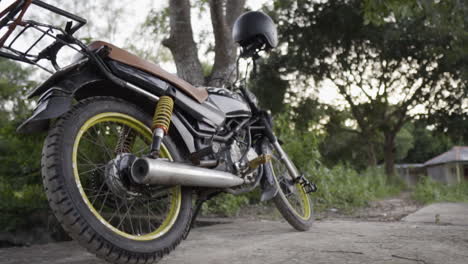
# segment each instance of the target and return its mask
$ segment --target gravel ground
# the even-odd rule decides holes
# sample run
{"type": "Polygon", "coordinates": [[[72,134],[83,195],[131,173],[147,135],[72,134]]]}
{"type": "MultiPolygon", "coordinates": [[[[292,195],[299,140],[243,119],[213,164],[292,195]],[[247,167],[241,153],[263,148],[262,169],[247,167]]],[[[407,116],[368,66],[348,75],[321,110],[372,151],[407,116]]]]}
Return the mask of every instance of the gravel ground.
{"type": "MultiPolygon", "coordinates": [[[[317,221],[309,232],[298,232],[282,221],[238,219],[216,225],[197,228],[191,232],[190,237],[160,263],[166,264],[181,263],[202,263],[206,264],[225,263],[331,263],[410,263],[434,264],[468,263],[468,204],[457,204],[441,203],[425,207],[399,221],[373,221],[362,219],[354,219],[344,220],[340,219],[317,221]]],[[[8,248],[0,249],[0,264],[22,263],[49,264],[68,263],[73,264],[104,263],[82,249],[74,242],[68,242],[21,248],[8,248]]]]}

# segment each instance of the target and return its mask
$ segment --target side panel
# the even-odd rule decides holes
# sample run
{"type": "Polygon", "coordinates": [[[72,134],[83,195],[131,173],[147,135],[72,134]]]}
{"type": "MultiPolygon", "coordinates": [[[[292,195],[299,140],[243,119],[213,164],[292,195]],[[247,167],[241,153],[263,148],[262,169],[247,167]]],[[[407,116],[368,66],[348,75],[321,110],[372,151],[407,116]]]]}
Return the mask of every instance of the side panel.
{"type": "MultiPolygon", "coordinates": [[[[175,87],[177,91],[176,96],[175,104],[187,113],[196,119],[210,124],[216,127],[222,126],[226,118],[225,114],[219,109],[219,107],[212,103],[207,101],[200,103],[196,101],[175,87]]],[[[171,84],[168,83],[152,75],[142,71],[114,61],[110,61],[109,65],[114,72],[120,77],[127,81],[139,86],[143,88],[147,91],[158,96],[162,96],[171,84]]]]}
{"type": "Polygon", "coordinates": [[[241,117],[245,116],[246,117],[251,116],[251,111],[248,105],[235,99],[224,96],[218,95],[210,95],[209,98],[219,107],[221,111],[225,113],[226,117],[230,118],[231,117],[241,117]]]}
{"type": "MultiPolygon", "coordinates": [[[[57,118],[69,111],[72,107],[73,98],[71,94],[66,94],[59,88],[53,87],[44,94],[39,101],[37,106],[32,115],[17,128],[17,132],[22,133],[33,133],[47,130],[49,126],[49,119],[57,118]]],[[[192,135],[176,115],[172,115],[172,124],[182,140],[183,140],[187,148],[190,153],[195,152],[195,148],[194,139],[192,135]]],[[[173,134],[173,131],[169,132],[173,134]]]]}
{"type": "MultiPolygon", "coordinates": [[[[31,97],[40,95],[37,106],[32,115],[17,128],[18,133],[31,133],[45,131],[49,128],[50,119],[57,118],[70,110],[72,106],[73,99],[77,96],[81,99],[91,96],[111,96],[118,97],[131,102],[137,105],[152,115],[158,97],[149,97],[132,91],[122,87],[117,87],[97,74],[93,67],[86,65],[76,65],[65,72],[58,72],[37,88],[29,95],[31,97]],[[106,83],[111,84],[106,87],[100,85],[106,83]]],[[[191,134],[177,116],[173,115],[172,123],[189,151],[195,152],[194,140],[191,134]]]]}
{"type": "Polygon", "coordinates": [[[209,100],[217,106],[228,118],[233,117],[247,117],[252,115],[251,110],[247,103],[244,100],[240,94],[235,93],[223,88],[208,88],[209,94],[209,100]]]}

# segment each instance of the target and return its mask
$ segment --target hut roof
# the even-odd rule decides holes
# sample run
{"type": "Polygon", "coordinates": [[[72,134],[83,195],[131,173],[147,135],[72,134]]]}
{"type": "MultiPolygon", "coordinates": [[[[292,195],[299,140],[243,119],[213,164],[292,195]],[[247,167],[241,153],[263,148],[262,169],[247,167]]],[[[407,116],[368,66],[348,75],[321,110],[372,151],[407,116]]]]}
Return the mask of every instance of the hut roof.
{"type": "Polygon", "coordinates": [[[451,162],[462,161],[468,161],[468,146],[456,146],[454,147],[448,151],[441,154],[429,160],[424,163],[424,166],[429,166],[438,164],[442,164],[451,162]]]}

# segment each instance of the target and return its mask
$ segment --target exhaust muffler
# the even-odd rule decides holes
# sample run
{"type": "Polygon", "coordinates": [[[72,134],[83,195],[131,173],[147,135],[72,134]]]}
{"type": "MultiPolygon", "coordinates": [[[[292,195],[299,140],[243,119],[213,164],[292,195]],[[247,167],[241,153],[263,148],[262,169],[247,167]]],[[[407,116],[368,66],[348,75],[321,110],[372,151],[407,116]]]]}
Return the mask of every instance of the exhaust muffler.
{"type": "Polygon", "coordinates": [[[141,184],[158,185],[176,185],[201,187],[226,188],[237,186],[243,184],[244,180],[230,173],[209,169],[197,167],[179,163],[147,158],[139,158],[134,161],[131,170],[131,174],[134,181],[141,184]]]}

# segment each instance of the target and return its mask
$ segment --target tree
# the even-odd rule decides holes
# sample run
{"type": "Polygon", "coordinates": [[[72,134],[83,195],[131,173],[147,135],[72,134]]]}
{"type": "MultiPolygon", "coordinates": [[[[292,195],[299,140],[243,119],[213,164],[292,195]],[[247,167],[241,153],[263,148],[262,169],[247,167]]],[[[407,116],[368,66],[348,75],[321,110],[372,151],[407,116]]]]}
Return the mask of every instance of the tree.
{"type": "Polygon", "coordinates": [[[396,137],[405,124],[411,120],[415,107],[423,106],[427,109],[444,106],[446,110],[451,105],[446,105],[447,94],[457,94],[466,85],[460,78],[461,72],[457,70],[465,61],[449,56],[445,51],[451,48],[450,36],[431,29],[422,19],[409,18],[398,21],[390,21],[377,25],[364,23],[361,1],[330,1],[323,3],[307,0],[292,1],[277,0],[274,10],[278,15],[282,43],[286,44],[283,49],[287,55],[283,63],[288,67],[290,73],[299,73],[311,76],[318,82],[331,81],[348,105],[361,137],[369,140],[369,146],[380,144],[376,136],[381,132],[383,136],[383,149],[386,173],[390,176],[394,174],[394,166],[396,154],[396,137]]]}
{"type": "Polygon", "coordinates": [[[43,140],[43,135],[25,135],[16,133],[16,127],[27,117],[31,114],[31,104],[23,98],[26,91],[35,84],[28,80],[31,75],[31,70],[20,67],[19,64],[5,59],[0,59],[0,173],[0,200],[2,201],[0,205],[0,231],[8,231],[24,225],[32,225],[30,217],[33,212],[47,208],[46,201],[41,184],[40,169],[41,147],[43,140]]]}
{"type": "Polygon", "coordinates": [[[279,67],[279,63],[281,63],[281,59],[276,56],[272,56],[267,60],[259,60],[259,70],[256,78],[251,78],[252,81],[249,87],[258,99],[260,108],[269,109],[272,113],[274,115],[282,113],[285,109],[284,102],[286,92],[289,90],[290,86],[289,81],[282,78],[282,74],[281,67],[279,67]]]}
{"type": "Polygon", "coordinates": [[[450,136],[443,132],[434,129],[430,130],[427,127],[433,122],[423,119],[419,119],[421,120],[416,120],[410,123],[412,127],[412,134],[414,139],[414,143],[412,148],[408,152],[407,156],[403,160],[404,163],[423,163],[450,149],[454,145],[453,141],[450,136]]]}
{"type": "Polygon", "coordinates": [[[221,86],[229,77],[235,68],[235,64],[237,55],[235,43],[232,39],[232,28],[236,18],[240,15],[244,8],[245,0],[212,0],[208,1],[215,42],[214,50],[215,54],[214,63],[208,76],[204,76],[203,68],[199,58],[197,44],[194,39],[191,21],[191,6],[189,0],[169,0],[169,6],[170,34],[168,38],[163,41],[163,45],[170,49],[174,59],[179,77],[195,85],[200,85],[221,86]]]}
{"type": "Polygon", "coordinates": [[[37,140],[37,136],[29,137],[25,135],[20,135],[16,133],[16,128],[22,121],[26,119],[31,112],[31,104],[23,98],[28,89],[34,85],[34,82],[27,80],[31,74],[31,70],[23,68],[17,63],[0,57],[0,153],[2,153],[0,160],[2,165],[0,168],[0,179],[13,179],[12,174],[16,176],[15,181],[10,181],[18,186],[32,180],[28,179],[22,180],[31,173],[38,177],[36,183],[40,182],[38,176],[40,168],[39,164],[40,158],[40,146],[41,142],[37,140]],[[37,151],[32,148],[38,147],[37,151]]]}
{"type": "MultiPolygon", "coordinates": [[[[442,1],[434,0],[384,0],[386,1],[365,0],[362,7],[364,13],[365,23],[372,23],[378,25],[385,23],[385,20],[392,19],[399,21],[407,19],[420,19],[429,27],[433,30],[441,34],[450,36],[449,42],[452,49],[447,51],[450,56],[461,57],[465,57],[465,62],[468,55],[468,3],[464,0],[446,0],[442,1]]],[[[466,63],[461,65],[460,69],[463,73],[463,78],[468,80],[468,66],[466,63]]]]}
{"type": "Polygon", "coordinates": [[[324,162],[327,166],[332,167],[339,163],[344,163],[349,165],[356,169],[364,169],[368,167],[376,166],[378,160],[381,155],[375,149],[373,144],[369,144],[366,138],[361,137],[359,131],[347,124],[353,117],[349,110],[350,109],[339,110],[332,106],[328,106],[326,110],[327,121],[324,127],[324,138],[320,143],[320,149],[324,162]]]}

